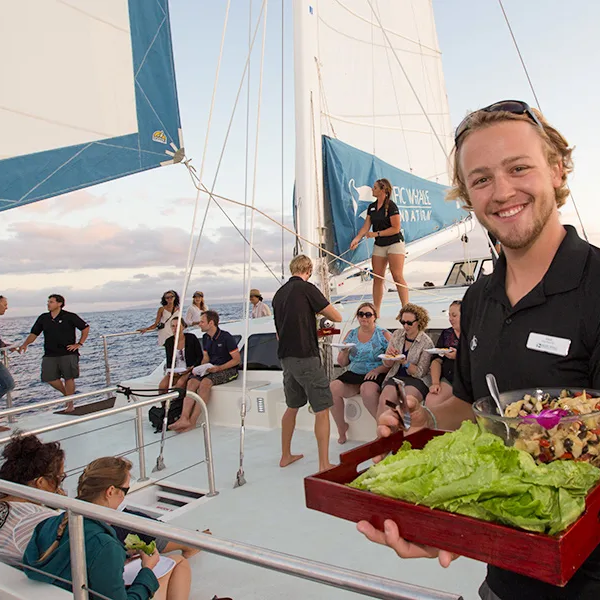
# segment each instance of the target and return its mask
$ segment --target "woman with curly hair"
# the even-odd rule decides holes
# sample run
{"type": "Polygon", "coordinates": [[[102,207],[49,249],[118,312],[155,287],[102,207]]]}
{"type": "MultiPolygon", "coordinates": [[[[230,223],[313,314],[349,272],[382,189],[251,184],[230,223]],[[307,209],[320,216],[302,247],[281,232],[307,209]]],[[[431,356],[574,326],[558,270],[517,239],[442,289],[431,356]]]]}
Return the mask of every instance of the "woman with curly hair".
{"type": "MultiPolygon", "coordinates": [[[[0,479],[49,492],[64,494],[60,487],[66,476],[64,470],[64,452],[58,442],[44,443],[34,435],[20,435],[16,434],[4,448],[2,454],[3,463],[0,469],[0,479]]],[[[58,513],[54,510],[18,496],[4,495],[0,497],[0,560],[12,564],[20,563],[24,552],[37,524],[58,513]]]]}
{"type": "Polygon", "coordinates": [[[429,389],[425,381],[428,376],[431,360],[431,354],[425,351],[434,347],[432,340],[425,332],[429,319],[428,312],[423,307],[409,303],[402,308],[397,318],[402,326],[393,333],[385,355],[400,357],[400,360],[384,360],[383,365],[390,368],[380,398],[379,409],[381,414],[386,408],[386,401],[396,402],[398,398],[397,385],[394,379],[399,379],[404,382],[407,397],[412,397],[417,402],[422,403],[428,393],[429,389]]]}
{"type": "Polygon", "coordinates": [[[145,333],[154,329],[158,329],[158,345],[163,347],[167,338],[173,336],[170,326],[170,321],[175,319],[179,316],[180,308],[180,299],[178,293],[173,290],[169,290],[163,294],[160,303],[161,305],[158,309],[155,321],[151,326],[137,330],[141,333],[145,333]]]}

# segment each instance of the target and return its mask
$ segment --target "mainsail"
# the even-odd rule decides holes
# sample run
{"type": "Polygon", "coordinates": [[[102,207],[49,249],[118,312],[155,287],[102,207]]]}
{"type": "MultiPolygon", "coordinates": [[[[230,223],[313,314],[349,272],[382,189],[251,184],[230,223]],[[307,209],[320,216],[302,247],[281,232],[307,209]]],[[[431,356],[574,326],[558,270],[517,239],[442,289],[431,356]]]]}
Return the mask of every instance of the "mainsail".
{"type": "MultiPolygon", "coordinates": [[[[295,36],[296,171],[295,201],[299,234],[340,253],[348,249],[349,240],[336,227],[333,247],[324,195],[347,194],[345,210],[350,211],[349,180],[339,181],[340,187],[334,192],[331,181],[323,181],[323,148],[327,154],[327,172],[332,177],[332,160],[336,161],[336,172],[346,172],[357,190],[374,183],[374,173],[389,173],[383,165],[403,170],[403,180],[412,181],[413,176],[423,179],[440,198],[443,186],[448,184],[447,156],[452,146],[452,130],[431,0],[299,0],[294,4],[295,36]],[[373,163],[372,169],[361,167],[360,176],[352,170],[358,154],[352,154],[350,148],[373,163]],[[346,157],[353,162],[341,164],[346,157]]],[[[411,241],[454,222],[459,214],[454,204],[446,206],[436,201],[433,211],[439,207],[443,214],[432,216],[431,227],[406,227],[407,238],[411,241]]],[[[303,250],[315,257],[317,252],[306,245],[303,250]]],[[[413,189],[425,189],[425,182],[413,184],[413,189]]],[[[361,258],[358,252],[352,260],[361,258]]]]}
{"type": "Polygon", "coordinates": [[[168,7],[168,0],[103,0],[99,2],[88,0],[21,0],[17,1],[1,1],[4,23],[10,23],[0,39],[0,53],[6,58],[0,68],[2,87],[0,108],[0,210],[5,210],[84,187],[156,167],[169,159],[165,152],[181,145],[180,121],[175,80],[168,7]]]}

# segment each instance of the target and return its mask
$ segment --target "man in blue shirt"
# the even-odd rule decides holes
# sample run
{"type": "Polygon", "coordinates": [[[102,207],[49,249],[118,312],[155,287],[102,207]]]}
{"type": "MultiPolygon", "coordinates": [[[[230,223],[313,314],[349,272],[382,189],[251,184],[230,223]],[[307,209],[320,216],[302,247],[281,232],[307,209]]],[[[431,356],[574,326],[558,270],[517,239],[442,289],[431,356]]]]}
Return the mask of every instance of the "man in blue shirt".
{"type": "MultiPolygon", "coordinates": [[[[187,385],[187,391],[198,393],[207,405],[208,403],[212,387],[235,380],[238,376],[238,366],[240,362],[240,353],[235,340],[231,334],[219,328],[219,316],[216,311],[208,310],[201,315],[199,325],[204,334],[202,340],[204,357],[201,366],[194,369],[187,385]],[[210,363],[208,368],[202,366],[210,363]]],[[[194,428],[200,414],[200,407],[193,399],[185,397],[181,417],[168,428],[179,432],[185,432],[194,428]]]]}

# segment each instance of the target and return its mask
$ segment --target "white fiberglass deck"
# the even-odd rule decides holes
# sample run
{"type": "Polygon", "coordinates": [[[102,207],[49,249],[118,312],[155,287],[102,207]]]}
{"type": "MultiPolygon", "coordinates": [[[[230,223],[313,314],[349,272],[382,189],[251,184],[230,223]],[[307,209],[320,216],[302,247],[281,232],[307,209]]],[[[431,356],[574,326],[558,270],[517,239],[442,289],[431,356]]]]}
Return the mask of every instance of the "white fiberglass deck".
{"type": "MultiPolygon", "coordinates": [[[[236,540],[353,569],[460,594],[467,600],[476,600],[478,587],[485,574],[485,565],[461,557],[446,571],[433,560],[401,560],[389,549],[370,543],[357,532],[354,524],[307,509],[304,503],[303,478],[317,470],[316,445],[312,433],[305,431],[296,431],[293,450],[305,455],[304,459],[285,469],[279,468],[280,430],[247,430],[245,466],[246,485],[233,489],[239,458],[239,431],[233,428],[213,427],[212,434],[218,495],[172,521],[176,526],[201,531],[208,527],[215,536],[236,540]]],[[[191,559],[193,574],[192,600],[210,600],[214,595],[229,596],[236,600],[265,600],[286,598],[290,600],[351,599],[358,595],[294,578],[202,552],[191,559]]],[[[133,422],[95,431],[99,427],[125,420],[123,414],[45,434],[43,440],[61,439],[67,456],[67,470],[71,470],[103,455],[121,453],[134,447],[133,422]],[[85,435],[64,439],[88,431],[85,435]]],[[[165,454],[166,470],[153,475],[196,487],[208,488],[205,464],[185,468],[204,458],[202,430],[197,430],[181,435],[169,434],[165,454]]],[[[17,425],[25,431],[69,417],[45,413],[20,418],[17,425]]],[[[154,466],[158,450],[157,444],[146,448],[148,471],[154,466]]],[[[79,473],[67,479],[66,486],[72,496],[79,473]]],[[[160,439],[145,424],[146,444],[160,439]]],[[[331,457],[334,462],[341,447],[331,440],[331,457]]],[[[133,454],[134,471],[137,475],[137,455],[133,454]]],[[[353,447],[350,441],[343,449],[353,447]]]]}

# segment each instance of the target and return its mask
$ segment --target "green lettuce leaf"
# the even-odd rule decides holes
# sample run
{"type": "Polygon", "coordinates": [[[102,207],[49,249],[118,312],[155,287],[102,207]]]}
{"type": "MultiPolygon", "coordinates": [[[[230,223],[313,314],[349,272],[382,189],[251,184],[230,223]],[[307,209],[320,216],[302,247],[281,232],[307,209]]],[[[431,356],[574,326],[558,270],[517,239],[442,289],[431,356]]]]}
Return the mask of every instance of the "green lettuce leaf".
{"type": "Polygon", "coordinates": [[[143,552],[148,555],[152,555],[156,549],[156,541],[152,540],[149,544],[144,543],[137,534],[128,534],[125,539],[124,543],[127,550],[139,550],[143,552]]]}
{"type": "Polygon", "coordinates": [[[435,437],[421,450],[412,449],[410,443],[405,441],[396,454],[389,456],[363,473],[348,485],[355,488],[435,508],[522,528],[534,532],[543,532],[553,535],[563,530],[576,520],[585,508],[585,496],[600,478],[600,470],[588,463],[572,461],[557,461],[539,466],[527,452],[505,446],[502,439],[487,432],[483,432],[473,422],[464,422],[459,430],[435,437]]]}

